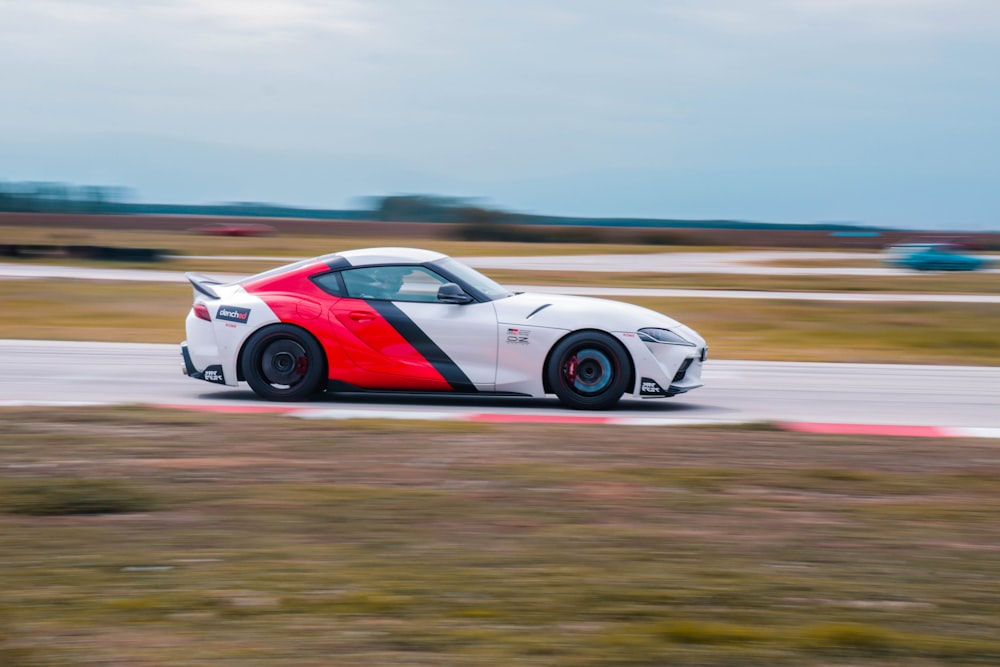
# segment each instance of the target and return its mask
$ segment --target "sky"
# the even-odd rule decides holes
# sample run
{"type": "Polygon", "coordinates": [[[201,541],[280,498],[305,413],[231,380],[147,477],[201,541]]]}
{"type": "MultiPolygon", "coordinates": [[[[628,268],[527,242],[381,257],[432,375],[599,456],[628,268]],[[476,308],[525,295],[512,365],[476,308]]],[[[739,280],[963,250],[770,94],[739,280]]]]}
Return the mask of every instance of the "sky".
{"type": "Polygon", "coordinates": [[[164,203],[265,202],[321,208],[352,208],[380,195],[418,193],[471,198],[503,210],[573,216],[748,220],[774,222],[838,222],[927,229],[1000,230],[1000,0],[97,0],[0,0],[0,182],[47,181],[129,187],[134,201],[164,203]]]}

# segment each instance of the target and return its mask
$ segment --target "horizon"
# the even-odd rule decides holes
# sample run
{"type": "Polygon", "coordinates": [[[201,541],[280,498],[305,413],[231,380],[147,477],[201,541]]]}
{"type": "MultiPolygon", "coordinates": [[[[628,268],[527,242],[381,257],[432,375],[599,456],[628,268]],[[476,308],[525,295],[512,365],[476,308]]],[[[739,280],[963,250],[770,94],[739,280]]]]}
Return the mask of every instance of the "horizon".
{"type": "MultiPolygon", "coordinates": [[[[282,213],[301,213],[304,219],[341,219],[363,213],[378,214],[383,202],[392,198],[430,200],[444,218],[438,220],[424,220],[428,213],[422,212],[420,220],[403,216],[394,222],[453,222],[445,212],[468,206],[523,219],[502,221],[513,224],[589,225],[604,226],[722,228],[729,224],[736,228],[817,228],[882,232],[907,232],[945,235],[954,234],[1000,233],[1000,228],[967,229],[936,226],[910,226],[872,225],[853,221],[829,220],[780,222],[742,218],[688,218],[613,216],[564,216],[542,212],[524,213],[483,204],[483,197],[451,197],[425,193],[394,194],[354,198],[355,205],[341,208],[312,207],[292,203],[253,201],[219,201],[188,204],[134,200],[135,190],[124,186],[86,185],[47,181],[7,182],[0,180],[0,213],[74,215],[85,214],[108,215],[164,215],[238,217],[253,219],[296,218],[282,213]]],[[[382,219],[357,217],[357,221],[382,219]]]]}

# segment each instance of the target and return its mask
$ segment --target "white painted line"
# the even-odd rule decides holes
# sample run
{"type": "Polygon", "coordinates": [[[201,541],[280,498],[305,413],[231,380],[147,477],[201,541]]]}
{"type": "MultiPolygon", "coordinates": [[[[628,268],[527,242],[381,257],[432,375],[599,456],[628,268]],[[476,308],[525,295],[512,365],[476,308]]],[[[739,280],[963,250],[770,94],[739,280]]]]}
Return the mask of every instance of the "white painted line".
{"type": "Polygon", "coordinates": [[[948,428],[948,430],[952,432],[955,437],[982,438],[995,438],[1000,439],[1000,428],[965,427],[948,428]]]}
{"type": "MultiPolygon", "coordinates": [[[[965,303],[1000,303],[1000,294],[953,294],[838,292],[810,292],[653,288],[623,288],[592,286],[507,285],[510,290],[544,293],[580,295],[584,296],[633,298],[638,297],[743,299],[761,299],[840,302],[898,302],[965,303]]],[[[0,277],[15,279],[58,279],[185,283],[184,272],[136,269],[113,269],[0,263],[0,277]]],[[[213,277],[223,281],[237,281],[247,276],[209,272],[213,277]]]]}
{"type": "Polygon", "coordinates": [[[466,416],[462,413],[446,412],[429,412],[425,411],[415,412],[388,411],[378,410],[322,409],[321,409],[296,409],[285,414],[302,419],[319,420],[379,419],[384,419],[428,421],[457,421],[462,419],[466,416]]]}
{"type": "Polygon", "coordinates": [[[631,418],[622,418],[613,420],[613,423],[618,425],[639,426],[700,426],[723,425],[736,425],[749,423],[742,420],[705,419],[664,418],[652,417],[635,417],[631,418]]]}
{"type": "Polygon", "coordinates": [[[38,401],[10,399],[0,399],[0,407],[68,407],[91,406],[109,406],[115,404],[108,402],[76,401],[38,401]]]}

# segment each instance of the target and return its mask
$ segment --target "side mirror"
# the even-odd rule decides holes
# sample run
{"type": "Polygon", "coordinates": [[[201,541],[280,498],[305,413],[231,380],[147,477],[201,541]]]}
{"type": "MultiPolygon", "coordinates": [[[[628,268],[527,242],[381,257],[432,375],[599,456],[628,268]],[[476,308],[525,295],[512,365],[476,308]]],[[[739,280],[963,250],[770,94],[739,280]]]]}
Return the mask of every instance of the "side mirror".
{"type": "Polygon", "coordinates": [[[459,304],[464,304],[473,301],[473,298],[468,294],[458,285],[454,283],[446,283],[441,285],[437,293],[437,300],[442,303],[459,304]]]}

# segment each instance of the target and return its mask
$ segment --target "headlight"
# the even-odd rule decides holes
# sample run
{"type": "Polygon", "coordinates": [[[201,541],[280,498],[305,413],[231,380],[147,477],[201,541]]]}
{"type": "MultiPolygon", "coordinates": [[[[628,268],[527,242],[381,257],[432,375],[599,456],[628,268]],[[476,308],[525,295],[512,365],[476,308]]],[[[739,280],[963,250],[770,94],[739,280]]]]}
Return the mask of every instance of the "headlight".
{"type": "Polygon", "coordinates": [[[640,339],[645,342],[652,342],[665,344],[689,346],[694,347],[695,343],[689,341],[671,330],[659,328],[644,328],[637,331],[640,339]]]}

